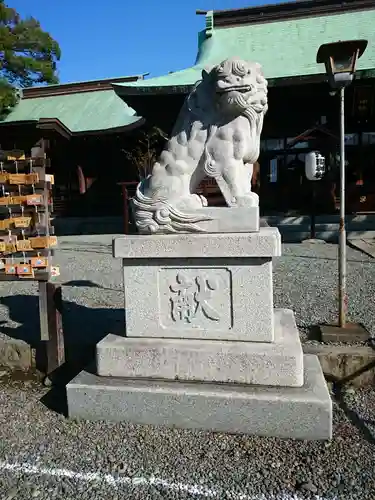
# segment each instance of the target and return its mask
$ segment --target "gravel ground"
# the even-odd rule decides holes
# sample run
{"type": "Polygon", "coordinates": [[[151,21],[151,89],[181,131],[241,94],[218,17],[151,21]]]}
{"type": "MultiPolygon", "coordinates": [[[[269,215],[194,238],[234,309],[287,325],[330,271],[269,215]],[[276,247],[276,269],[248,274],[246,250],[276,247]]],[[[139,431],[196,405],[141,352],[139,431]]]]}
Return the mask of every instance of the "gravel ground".
{"type": "Polygon", "coordinates": [[[327,500],[373,500],[375,496],[374,458],[375,446],[375,424],[374,420],[375,392],[366,390],[359,390],[337,395],[340,404],[335,403],[334,422],[334,439],[330,442],[305,442],[230,435],[196,431],[159,428],[148,426],[67,420],[61,415],[48,409],[45,405],[53,406],[54,399],[43,397],[47,390],[31,382],[5,381],[0,392],[0,499],[27,500],[32,498],[73,500],[158,499],[189,499],[210,498],[240,500],[300,500],[304,499],[327,500]]]}
{"type": "MultiPolygon", "coordinates": [[[[373,500],[375,496],[374,461],[375,425],[374,421],[375,393],[369,390],[349,390],[344,394],[338,393],[334,416],[334,440],[329,443],[308,443],[136,426],[127,424],[93,423],[67,420],[53,409],[62,408],[62,393],[57,389],[49,393],[32,381],[22,382],[12,381],[0,373],[3,378],[0,394],[0,499],[76,499],[105,499],[213,498],[239,500],[257,500],[344,499],[373,500]]],[[[65,305],[64,320],[68,346],[72,353],[84,344],[89,349],[108,332],[123,333],[124,325],[121,263],[111,257],[111,236],[80,236],[61,238],[56,258],[60,265],[65,305]]],[[[328,244],[305,243],[284,245],[283,256],[275,261],[275,306],[294,308],[303,339],[307,339],[310,327],[317,323],[334,321],[336,314],[337,262],[337,246],[328,244]]],[[[38,321],[37,288],[29,283],[1,283],[0,304],[0,335],[23,339],[34,345],[38,339],[38,321]]],[[[375,336],[375,260],[355,250],[348,249],[348,283],[350,320],[362,322],[375,336]]]]}
{"type": "MultiPolygon", "coordinates": [[[[337,321],[338,311],[338,265],[337,260],[338,246],[334,244],[316,243],[304,243],[283,245],[283,254],[281,258],[276,259],[274,267],[274,294],[276,307],[289,307],[295,311],[298,325],[302,334],[302,341],[308,340],[310,329],[315,325],[337,321]]],[[[362,323],[368,330],[371,336],[375,336],[375,260],[359,251],[347,247],[347,275],[348,311],[349,321],[362,323]]]]}

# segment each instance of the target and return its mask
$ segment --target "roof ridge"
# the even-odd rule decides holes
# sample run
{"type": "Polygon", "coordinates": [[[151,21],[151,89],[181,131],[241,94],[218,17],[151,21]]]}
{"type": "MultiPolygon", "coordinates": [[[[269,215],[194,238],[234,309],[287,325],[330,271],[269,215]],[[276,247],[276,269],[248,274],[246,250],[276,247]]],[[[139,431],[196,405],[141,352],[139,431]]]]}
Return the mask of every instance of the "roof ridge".
{"type": "MultiPolygon", "coordinates": [[[[251,24],[262,23],[274,21],[284,21],[294,19],[321,16],[331,14],[347,13],[349,12],[374,9],[375,5],[373,0],[295,0],[291,1],[284,1],[280,3],[265,4],[234,9],[218,10],[213,10],[213,28],[233,27],[245,24],[251,24]]],[[[203,14],[207,11],[197,11],[197,14],[203,14]]]]}
{"type": "Polygon", "coordinates": [[[142,80],[149,73],[145,73],[142,77],[136,76],[122,77],[88,81],[86,82],[77,82],[61,84],[48,85],[42,86],[28,87],[21,89],[22,93],[22,98],[25,99],[43,97],[50,97],[60,95],[68,95],[89,92],[113,90],[112,83],[119,83],[134,82],[142,80]]]}
{"type": "Polygon", "coordinates": [[[149,75],[149,72],[145,72],[145,73],[115,77],[104,78],[84,80],[68,82],[55,84],[43,85],[38,85],[34,86],[26,87],[22,90],[31,89],[40,89],[48,87],[48,88],[52,88],[67,86],[78,86],[86,84],[93,84],[103,82],[109,82],[122,81],[120,80],[127,81],[140,80],[149,75]]]}

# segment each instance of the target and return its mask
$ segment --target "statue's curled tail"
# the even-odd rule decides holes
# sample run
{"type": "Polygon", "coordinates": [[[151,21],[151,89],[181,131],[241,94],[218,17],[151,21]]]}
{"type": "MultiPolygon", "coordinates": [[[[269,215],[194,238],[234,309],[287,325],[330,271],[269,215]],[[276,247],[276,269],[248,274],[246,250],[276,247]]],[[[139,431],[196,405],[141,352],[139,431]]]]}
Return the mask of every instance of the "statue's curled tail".
{"type": "Polygon", "coordinates": [[[132,200],[133,210],[136,213],[135,220],[137,228],[140,233],[168,233],[191,232],[202,232],[206,231],[199,226],[200,222],[211,220],[211,217],[201,214],[187,214],[182,212],[168,203],[167,199],[160,198],[157,202],[153,198],[145,196],[143,192],[144,183],[142,181],[137,187],[135,195],[132,200]]]}

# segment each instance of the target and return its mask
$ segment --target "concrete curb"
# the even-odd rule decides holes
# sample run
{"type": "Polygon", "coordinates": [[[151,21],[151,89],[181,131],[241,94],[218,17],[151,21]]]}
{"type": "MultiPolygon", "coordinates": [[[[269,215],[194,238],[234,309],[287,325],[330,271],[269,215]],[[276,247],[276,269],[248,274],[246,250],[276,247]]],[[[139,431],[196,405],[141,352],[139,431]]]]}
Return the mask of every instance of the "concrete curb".
{"type": "Polygon", "coordinates": [[[364,253],[369,256],[373,258],[375,258],[375,238],[371,238],[373,239],[354,239],[348,240],[348,244],[354,248],[354,249],[362,251],[364,253]]]}
{"type": "Polygon", "coordinates": [[[349,384],[358,387],[362,387],[373,386],[375,382],[375,349],[367,346],[345,346],[315,345],[303,344],[303,352],[307,354],[314,354],[318,356],[324,375],[328,381],[335,381],[349,384]]]}

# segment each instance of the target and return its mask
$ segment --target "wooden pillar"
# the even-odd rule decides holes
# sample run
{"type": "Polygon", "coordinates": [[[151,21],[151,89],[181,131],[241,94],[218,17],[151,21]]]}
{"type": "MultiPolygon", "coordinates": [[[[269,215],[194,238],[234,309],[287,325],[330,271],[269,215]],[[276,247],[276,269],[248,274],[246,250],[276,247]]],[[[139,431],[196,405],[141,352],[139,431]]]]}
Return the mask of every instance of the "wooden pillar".
{"type": "Polygon", "coordinates": [[[41,340],[45,342],[46,348],[46,375],[48,376],[65,362],[65,358],[64,339],[62,317],[62,287],[50,282],[45,282],[39,281],[39,302],[40,324],[41,340]]]}

